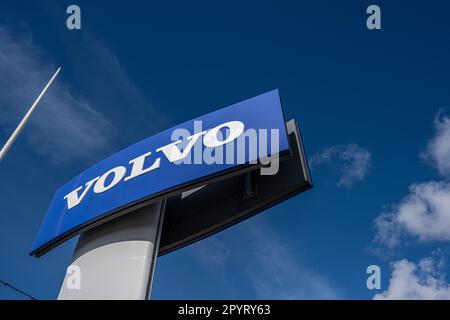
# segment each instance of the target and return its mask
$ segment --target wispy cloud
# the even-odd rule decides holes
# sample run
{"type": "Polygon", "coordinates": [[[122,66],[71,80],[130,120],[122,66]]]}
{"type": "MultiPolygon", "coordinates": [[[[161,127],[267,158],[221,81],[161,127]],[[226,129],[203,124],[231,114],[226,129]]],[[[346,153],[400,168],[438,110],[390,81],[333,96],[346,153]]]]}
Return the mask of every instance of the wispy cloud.
{"type": "Polygon", "coordinates": [[[123,67],[115,53],[101,40],[88,35],[84,39],[86,45],[90,50],[94,59],[101,65],[105,75],[110,81],[111,90],[117,91],[126,102],[127,109],[136,115],[135,121],[141,121],[145,123],[147,130],[159,130],[164,128],[171,122],[164,113],[158,110],[148,102],[141,92],[131,79],[129,75],[123,67]]]}
{"type": "Polygon", "coordinates": [[[429,257],[420,260],[417,264],[404,259],[392,263],[392,274],[389,283],[388,289],[379,294],[374,295],[374,299],[378,300],[385,299],[418,299],[422,300],[441,299],[450,299],[450,284],[446,282],[445,262],[442,258],[429,257]]]}
{"type": "Polygon", "coordinates": [[[434,124],[435,134],[429,142],[425,151],[421,153],[421,157],[429,161],[439,172],[442,176],[446,177],[450,177],[450,118],[443,113],[445,109],[441,109],[437,114],[434,120],[434,124]]]}
{"type": "Polygon", "coordinates": [[[337,145],[329,147],[322,151],[312,156],[310,161],[310,165],[312,169],[324,164],[332,165],[334,169],[338,170],[341,175],[337,184],[338,187],[351,187],[354,183],[359,182],[364,180],[370,171],[372,156],[368,150],[361,147],[356,144],[348,144],[346,145],[337,145]]]}
{"type": "Polygon", "coordinates": [[[425,152],[421,153],[422,157],[429,159],[444,179],[440,181],[431,181],[412,184],[409,188],[409,194],[404,197],[398,204],[391,205],[389,209],[384,211],[376,218],[375,223],[377,234],[375,238],[376,242],[383,244],[390,248],[396,247],[401,244],[403,236],[407,235],[414,236],[423,241],[436,240],[450,240],[450,182],[446,179],[450,171],[450,119],[447,117],[441,117],[441,112],[439,112],[434,121],[435,127],[435,134],[430,140],[427,148],[425,152]]]}
{"type": "MultiPolygon", "coordinates": [[[[237,236],[240,243],[246,243],[237,249],[219,237],[204,240],[198,245],[194,246],[193,250],[197,252],[198,261],[212,270],[216,274],[221,272],[224,281],[228,286],[232,285],[225,277],[227,267],[231,266],[233,262],[238,264],[250,281],[257,297],[263,299],[335,299],[341,297],[339,293],[327,279],[302,262],[300,257],[294,252],[290,245],[282,241],[276,231],[260,219],[252,220],[241,223],[237,236]]],[[[233,292],[238,291],[231,288],[233,292]]]]}
{"type": "Polygon", "coordinates": [[[248,269],[251,270],[249,274],[254,284],[258,297],[264,299],[336,299],[341,297],[338,292],[324,276],[319,274],[306,265],[299,261],[299,257],[294,254],[290,245],[282,241],[274,230],[267,225],[254,220],[246,223],[248,240],[252,246],[253,259],[249,262],[255,265],[248,269]]]}
{"type": "MultiPolygon", "coordinates": [[[[84,160],[109,150],[114,132],[114,127],[106,117],[93,109],[87,100],[77,94],[62,80],[61,74],[42,101],[23,133],[34,150],[39,154],[48,157],[53,163],[63,163],[71,160],[75,161],[84,160]]],[[[0,25],[0,125],[4,131],[5,135],[10,134],[49,79],[56,70],[56,66],[44,60],[40,49],[34,45],[30,37],[21,38],[13,34],[6,28],[0,25]]]]}

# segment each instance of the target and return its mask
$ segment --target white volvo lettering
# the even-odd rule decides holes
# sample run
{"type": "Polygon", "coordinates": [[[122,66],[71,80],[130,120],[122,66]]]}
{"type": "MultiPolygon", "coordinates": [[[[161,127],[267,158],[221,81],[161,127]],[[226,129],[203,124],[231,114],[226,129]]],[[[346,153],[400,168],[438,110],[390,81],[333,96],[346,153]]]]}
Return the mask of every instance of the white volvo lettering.
{"type": "Polygon", "coordinates": [[[125,175],[126,173],[126,168],[122,166],[118,166],[110,170],[101,176],[100,178],[95,184],[93,189],[95,193],[101,193],[106,191],[110,189],[119,183],[125,175]],[[110,175],[114,175],[112,180],[107,186],[105,185],[106,181],[106,180],[110,175]]]}
{"type": "Polygon", "coordinates": [[[64,199],[68,199],[67,200],[68,209],[72,209],[70,208],[77,206],[83,199],[84,198],[94,182],[96,182],[100,177],[100,176],[93,179],[86,183],[85,188],[82,192],[80,196],[78,196],[78,191],[80,191],[83,187],[81,186],[65,196],[64,199]]]}
{"type": "Polygon", "coordinates": [[[144,169],[145,161],[145,159],[151,155],[151,152],[149,152],[145,154],[130,161],[129,163],[132,164],[132,169],[130,175],[125,178],[124,181],[127,181],[135,178],[146,173],[147,173],[160,167],[161,158],[157,158],[153,164],[148,168],[144,169]]]}
{"type": "MultiPolygon", "coordinates": [[[[67,208],[70,209],[80,204],[94,184],[93,191],[97,194],[102,193],[109,190],[118,184],[123,180],[126,182],[159,168],[161,164],[161,159],[159,156],[150,167],[145,167],[146,160],[152,153],[148,152],[129,161],[131,168],[130,174],[126,177],[127,169],[125,166],[118,166],[111,169],[102,175],[87,182],[84,187],[80,186],[65,196],[64,199],[67,200],[67,208]],[[111,175],[112,180],[108,182],[107,181],[111,175]]],[[[244,124],[240,121],[231,121],[220,125],[208,131],[203,131],[187,137],[188,142],[186,147],[182,151],[177,147],[183,140],[179,140],[157,149],[156,152],[162,152],[170,163],[182,160],[187,157],[199,138],[203,136],[203,143],[206,147],[215,148],[226,144],[238,138],[244,131],[244,124]],[[218,132],[223,128],[228,128],[230,132],[227,138],[223,140],[218,140],[218,132]]]]}
{"type": "Polygon", "coordinates": [[[192,148],[199,138],[201,136],[207,132],[205,131],[198,133],[188,137],[187,139],[189,142],[188,144],[184,149],[182,153],[177,146],[177,145],[181,143],[183,141],[179,140],[177,141],[167,145],[156,150],[158,152],[162,151],[167,158],[171,163],[182,160],[183,159],[188,155],[192,148]]]}
{"type": "Polygon", "coordinates": [[[231,121],[226,123],[225,123],[214,128],[209,131],[205,136],[203,142],[206,147],[215,148],[223,145],[228,143],[232,141],[241,135],[244,131],[244,124],[239,121],[231,121]],[[217,135],[219,131],[224,128],[229,128],[230,132],[228,137],[222,141],[218,139],[217,135]]]}

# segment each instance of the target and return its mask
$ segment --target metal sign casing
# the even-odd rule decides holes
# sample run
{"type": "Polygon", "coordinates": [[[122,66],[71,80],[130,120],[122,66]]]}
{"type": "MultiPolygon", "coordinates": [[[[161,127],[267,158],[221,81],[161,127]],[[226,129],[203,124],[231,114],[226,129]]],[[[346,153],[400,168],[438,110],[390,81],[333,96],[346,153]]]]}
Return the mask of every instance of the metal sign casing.
{"type": "MultiPolygon", "coordinates": [[[[201,121],[205,132],[227,123],[237,124],[242,122],[244,129],[265,130],[279,130],[278,154],[282,155],[290,152],[282,108],[278,90],[274,90],[186,122],[152,136],[124,149],[91,167],[58,189],[51,203],[34,243],[30,254],[39,256],[58,244],[84,230],[137,208],[145,202],[182,192],[205,183],[226,177],[247,167],[253,167],[254,160],[260,160],[258,152],[246,152],[244,164],[236,160],[229,163],[175,164],[170,161],[170,155],[165,155],[161,148],[173,143],[171,137],[173,130],[184,129],[194,133],[194,121],[201,121]],[[144,157],[146,170],[156,163],[158,167],[133,177],[133,160],[144,157]]],[[[201,135],[196,143],[203,143],[202,149],[215,147],[213,143],[207,144],[203,139],[207,132],[201,135]]],[[[273,156],[268,148],[268,156],[273,156]]],[[[233,157],[237,157],[236,151],[233,157]]]]}

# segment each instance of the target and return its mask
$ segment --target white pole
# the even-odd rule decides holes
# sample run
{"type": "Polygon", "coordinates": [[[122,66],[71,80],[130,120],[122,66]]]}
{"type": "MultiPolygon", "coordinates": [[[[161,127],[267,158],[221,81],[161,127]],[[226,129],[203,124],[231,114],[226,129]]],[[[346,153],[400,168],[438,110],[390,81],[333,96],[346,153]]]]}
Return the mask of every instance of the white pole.
{"type": "Polygon", "coordinates": [[[2,160],[22,130],[41,99],[55,79],[59,73],[61,69],[60,66],[48,83],[44,88],[25,116],[19,124],[11,136],[0,151],[0,161],[3,161],[2,160]]]}

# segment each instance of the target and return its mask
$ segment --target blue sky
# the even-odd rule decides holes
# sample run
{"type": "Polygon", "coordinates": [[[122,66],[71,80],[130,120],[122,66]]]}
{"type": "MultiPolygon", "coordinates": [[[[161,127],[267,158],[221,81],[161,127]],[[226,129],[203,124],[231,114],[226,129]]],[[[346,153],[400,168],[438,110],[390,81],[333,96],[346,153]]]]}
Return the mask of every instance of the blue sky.
{"type": "MultiPolygon", "coordinates": [[[[120,5],[110,1],[76,1],[82,12],[82,30],[70,31],[65,27],[67,1],[21,1],[3,0],[0,4],[0,141],[5,141],[57,66],[62,65],[63,71],[24,131],[0,166],[0,279],[5,280],[41,299],[56,298],[76,241],[71,240],[38,260],[27,254],[55,190],[83,170],[112,153],[170,126],[275,88],[280,90],[287,119],[294,118],[299,122],[310,161],[315,188],[217,235],[159,259],[154,282],[153,299],[238,298],[333,298],[362,299],[399,297],[410,298],[450,298],[447,257],[450,237],[450,119],[450,78],[449,5],[444,1],[225,1],[181,1],[177,2],[131,1],[120,5]],[[374,2],[381,7],[383,29],[370,32],[366,27],[366,7],[374,2]],[[382,273],[382,288],[372,291],[366,288],[366,268],[372,264],[380,265],[382,273]]],[[[0,298],[15,299],[22,296],[0,285],[0,298]]]]}

